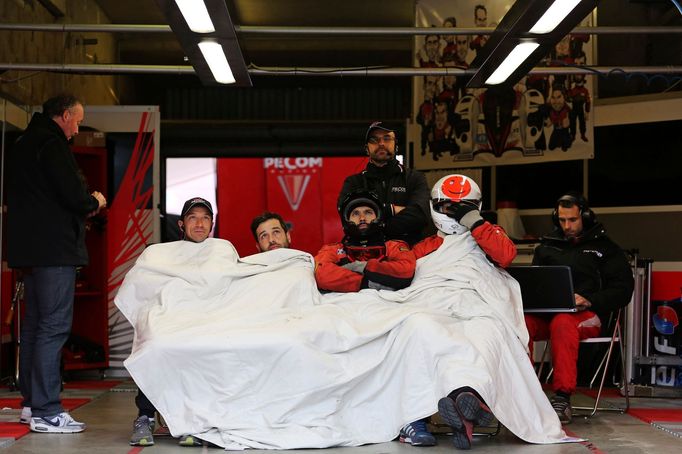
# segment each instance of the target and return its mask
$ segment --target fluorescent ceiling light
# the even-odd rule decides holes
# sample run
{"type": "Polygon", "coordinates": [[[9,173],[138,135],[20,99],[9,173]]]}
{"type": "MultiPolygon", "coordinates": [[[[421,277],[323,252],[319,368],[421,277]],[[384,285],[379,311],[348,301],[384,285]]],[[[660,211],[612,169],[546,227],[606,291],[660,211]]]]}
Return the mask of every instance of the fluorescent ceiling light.
{"type": "Polygon", "coordinates": [[[529,31],[530,33],[537,34],[543,34],[548,33],[555,29],[582,0],[555,0],[545,13],[529,31]]]}
{"type": "Polygon", "coordinates": [[[485,84],[494,85],[502,83],[539,47],[539,43],[531,42],[524,42],[517,45],[497,68],[490,77],[486,80],[485,84]]]}
{"type": "Polygon", "coordinates": [[[232,71],[228,62],[221,44],[213,41],[201,41],[198,45],[216,81],[225,84],[235,83],[236,81],[233,75],[232,71]]]}
{"type": "Polygon", "coordinates": [[[215,32],[215,28],[203,0],[175,0],[175,1],[190,29],[197,33],[211,33],[215,32]]]}

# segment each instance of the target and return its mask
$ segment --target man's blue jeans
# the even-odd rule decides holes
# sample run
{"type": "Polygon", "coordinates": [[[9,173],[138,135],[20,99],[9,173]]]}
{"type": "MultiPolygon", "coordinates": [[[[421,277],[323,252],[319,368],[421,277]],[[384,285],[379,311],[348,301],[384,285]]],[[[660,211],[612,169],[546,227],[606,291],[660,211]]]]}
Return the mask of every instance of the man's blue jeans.
{"type": "Polygon", "coordinates": [[[24,275],[25,297],[25,312],[21,326],[19,375],[20,387],[23,398],[22,406],[31,407],[33,417],[54,415],[64,411],[60,401],[61,379],[60,369],[61,351],[69,335],[72,324],[76,270],[76,266],[58,266],[54,267],[33,267],[31,272],[24,275]]]}

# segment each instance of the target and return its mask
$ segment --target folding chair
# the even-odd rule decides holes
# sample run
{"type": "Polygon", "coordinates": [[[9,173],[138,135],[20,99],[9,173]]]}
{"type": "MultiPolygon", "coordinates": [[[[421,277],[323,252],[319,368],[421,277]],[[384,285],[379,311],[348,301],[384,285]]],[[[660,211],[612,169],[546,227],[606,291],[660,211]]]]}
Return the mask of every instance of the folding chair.
{"type": "Polygon", "coordinates": [[[609,346],[598,367],[590,383],[590,390],[593,386],[603,366],[600,383],[594,405],[593,407],[586,407],[576,406],[572,408],[575,410],[590,412],[582,416],[589,418],[595,415],[597,411],[616,411],[622,413],[626,413],[629,409],[630,403],[627,383],[622,382],[626,379],[626,367],[621,324],[621,315],[623,309],[619,309],[616,314],[615,321],[611,337],[599,337],[582,340],[581,343],[589,344],[608,343],[609,346]],[[617,384],[623,389],[626,404],[624,408],[604,407],[599,407],[600,400],[608,370],[608,366],[615,343],[618,343],[620,351],[621,375],[621,383],[617,384]]]}
{"type": "MultiPolygon", "coordinates": [[[[607,337],[598,337],[581,340],[580,343],[585,344],[591,344],[608,343],[609,346],[591,380],[589,386],[590,390],[603,367],[600,383],[594,405],[593,407],[577,406],[572,406],[573,410],[584,411],[588,411],[589,413],[575,415],[590,418],[595,415],[597,411],[616,411],[622,413],[626,413],[629,409],[630,403],[627,383],[620,383],[619,385],[623,390],[626,403],[625,408],[603,407],[599,407],[599,404],[608,370],[608,366],[615,343],[618,343],[620,350],[621,375],[621,381],[626,379],[626,369],[625,358],[621,325],[621,316],[623,309],[619,309],[616,314],[614,323],[613,317],[610,321],[609,326],[613,321],[613,330],[611,336],[607,337]]],[[[547,353],[550,347],[550,342],[547,340],[541,359],[540,366],[537,374],[540,379],[542,372],[547,353]]],[[[546,378],[546,382],[548,382],[553,372],[553,367],[546,378]]]]}

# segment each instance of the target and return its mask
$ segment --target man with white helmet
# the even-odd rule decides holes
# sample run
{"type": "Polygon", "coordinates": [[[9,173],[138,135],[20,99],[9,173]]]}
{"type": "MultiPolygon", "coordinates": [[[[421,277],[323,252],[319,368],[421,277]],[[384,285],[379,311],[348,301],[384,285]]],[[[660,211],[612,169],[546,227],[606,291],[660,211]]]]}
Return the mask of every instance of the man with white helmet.
{"type": "Polygon", "coordinates": [[[491,261],[502,267],[508,267],[516,255],[516,247],[501,227],[485,221],[480,214],[482,203],[482,195],[479,187],[474,180],[466,176],[454,174],[443,177],[432,187],[430,209],[433,222],[439,232],[417,244],[413,249],[417,257],[422,257],[436,250],[442,243],[446,235],[456,234],[460,235],[469,232],[491,261]]]}
{"type": "MultiPolygon", "coordinates": [[[[414,246],[413,251],[417,260],[437,250],[443,243],[447,235],[471,235],[487,256],[496,266],[505,267],[509,265],[516,255],[516,248],[503,229],[484,220],[481,215],[482,195],[479,186],[468,176],[454,174],[443,177],[432,187],[430,208],[432,219],[437,229],[437,233],[425,239],[414,246]]],[[[474,389],[467,387],[455,390],[438,402],[439,414],[453,430],[453,440],[456,447],[462,449],[469,449],[471,445],[473,426],[488,425],[492,420],[493,414],[474,389]]],[[[415,433],[414,438],[427,438],[430,433],[415,433]]]]}

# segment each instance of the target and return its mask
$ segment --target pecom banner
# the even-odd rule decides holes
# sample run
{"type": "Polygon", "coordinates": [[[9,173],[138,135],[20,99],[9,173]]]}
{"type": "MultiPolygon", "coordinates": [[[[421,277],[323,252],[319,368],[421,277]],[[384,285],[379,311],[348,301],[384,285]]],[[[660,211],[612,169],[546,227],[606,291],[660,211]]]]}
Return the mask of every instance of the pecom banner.
{"type": "Polygon", "coordinates": [[[250,229],[252,219],[267,210],[281,215],[289,226],[292,238],[291,247],[315,254],[325,244],[338,241],[342,238],[341,224],[336,209],[336,201],[343,182],[347,176],[361,171],[367,163],[367,157],[346,157],[332,158],[310,157],[270,157],[266,158],[222,158],[217,160],[218,202],[219,211],[223,214],[215,236],[231,241],[241,256],[257,253],[256,244],[250,229]]]}

